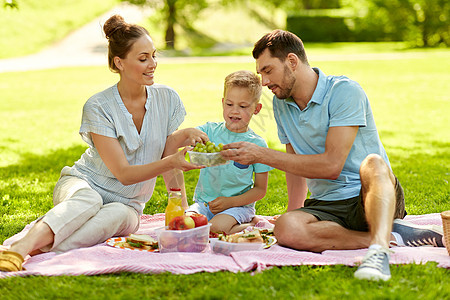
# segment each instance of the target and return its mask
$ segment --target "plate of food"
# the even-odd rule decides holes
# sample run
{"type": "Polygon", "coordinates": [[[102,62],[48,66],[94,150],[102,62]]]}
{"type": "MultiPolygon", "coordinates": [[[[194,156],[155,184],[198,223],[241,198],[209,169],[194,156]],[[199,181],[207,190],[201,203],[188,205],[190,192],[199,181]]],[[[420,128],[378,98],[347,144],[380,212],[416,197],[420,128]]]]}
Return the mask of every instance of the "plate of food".
{"type": "Polygon", "coordinates": [[[131,234],[127,237],[117,237],[111,238],[106,241],[106,244],[113,247],[128,250],[143,251],[154,252],[158,252],[158,244],[157,240],[148,235],[142,234],[131,234]]]}
{"type": "Polygon", "coordinates": [[[258,251],[269,248],[277,242],[277,241],[273,234],[270,230],[262,229],[254,229],[252,230],[245,230],[242,232],[237,233],[228,235],[223,234],[219,234],[217,238],[210,238],[211,247],[212,251],[216,253],[220,253],[228,255],[232,252],[245,251],[258,251]]]}

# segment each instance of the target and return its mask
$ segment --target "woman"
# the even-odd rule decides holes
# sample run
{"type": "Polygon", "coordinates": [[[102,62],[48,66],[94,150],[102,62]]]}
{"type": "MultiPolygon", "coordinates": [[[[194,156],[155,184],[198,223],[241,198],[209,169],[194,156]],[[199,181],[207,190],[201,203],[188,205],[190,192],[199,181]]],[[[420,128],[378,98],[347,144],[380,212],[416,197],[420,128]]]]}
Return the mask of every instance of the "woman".
{"type": "MultiPolygon", "coordinates": [[[[113,236],[124,236],[137,231],[139,224],[139,217],[153,192],[157,175],[163,174],[167,187],[174,182],[184,190],[183,180],[175,180],[174,173],[200,168],[185,161],[186,148],[179,152],[177,148],[208,140],[206,134],[196,129],[176,130],[184,119],[185,111],[178,94],[171,88],[161,85],[154,85],[154,74],[157,64],[155,56],[156,50],[147,30],[143,27],[126,23],[121,16],[114,15],[105,22],[103,29],[108,40],[108,60],[110,69],[121,76],[117,84],[91,97],[84,106],[80,134],[89,147],[73,167],[64,167],[54,190],[54,207],[31,228],[25,237],[13,243],[9,250],[0,253],[0,271],[17,271],[22,270],[23,257],[49,251],[61,252],[76,248],[87,247],[100,243],[113,236]]],[[[183,205],[186,209],[188,205],[184,194],[183,205]]]]}

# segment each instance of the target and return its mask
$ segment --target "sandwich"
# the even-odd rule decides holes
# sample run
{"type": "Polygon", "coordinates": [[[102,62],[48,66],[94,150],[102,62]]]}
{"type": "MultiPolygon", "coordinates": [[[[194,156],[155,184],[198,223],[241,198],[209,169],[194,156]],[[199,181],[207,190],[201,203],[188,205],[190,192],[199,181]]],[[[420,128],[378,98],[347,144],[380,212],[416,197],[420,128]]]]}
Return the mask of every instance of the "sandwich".
{"type": "Polygon", "coordinates": [[[259,230],[255,229],[256,230],[242,232],[228,235],[223,235],[219,236],[219,240],[222,240],[227,242],[238,243],[264,243],[264,240],[259,230]]]}
{"type": "Polygon", "coordinates": [[[144,250],[157,249],[158,249],[158,243],[155,239],[148,235],[142,234],[131,234],[126,238],[126,242],[130,247],[135,248],[139,248],[144,250]]]}

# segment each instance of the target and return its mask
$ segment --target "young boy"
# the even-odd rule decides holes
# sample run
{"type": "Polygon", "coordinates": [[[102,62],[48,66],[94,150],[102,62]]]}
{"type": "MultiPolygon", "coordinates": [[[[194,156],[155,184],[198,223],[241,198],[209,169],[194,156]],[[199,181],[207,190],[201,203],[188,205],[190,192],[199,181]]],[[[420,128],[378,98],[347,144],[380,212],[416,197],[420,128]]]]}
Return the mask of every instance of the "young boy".
{"type": "MultiPolygon", "coordinates": [[[[264,164],[242,165],[230,160],[229,164],[201,169],[199,179],[194,194],[194,203],[187,211],[194,211],[205,215],[212,225],[211,231],[215,232],[236,233],[255,223],[255,202],[265,197],[268,180],[268,173],[272,168],[264,164]],[[255,174],[253,182],[253,172],[255,174]]],[[[258,114],[262,106],[259,102],[262,88],[260,80],[255,74],[249,71],[238,71],[228,75],[225,79],[224,90],[224,97],[222,101],[224,122],[209,122],[196,128],[206,133],[211,141],[218,145],[219,143],[226,144],[241,141],[251,142],[263,147],[267,147],[266,142],[252,130],[248,126],[253,115],[258,114]]]]}

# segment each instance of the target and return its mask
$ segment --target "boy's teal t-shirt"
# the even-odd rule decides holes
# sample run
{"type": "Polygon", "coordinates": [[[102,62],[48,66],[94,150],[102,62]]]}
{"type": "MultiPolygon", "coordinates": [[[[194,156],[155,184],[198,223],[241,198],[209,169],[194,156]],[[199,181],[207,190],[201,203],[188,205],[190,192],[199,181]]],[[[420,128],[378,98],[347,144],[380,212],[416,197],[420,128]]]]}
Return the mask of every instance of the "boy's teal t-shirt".
{"type": "MultiPolygon", "coordinates": [[[[242,165],[230,160],[229,164],[201,169],[199,179],[194,194],[194,201],[199,202],[209,202],[220,196],[229,197],[239,195],[244,193],[253,187],[253,173],[261,173],[270,171],[273,168],[263,164],[242,165]]],[[[248,132],[240,133],[236,133],[227,129],[224,122],[207,122],[206,124],[196,127],[208,135],[209,139],[217,145],[220,143],[225,144],[242,141],[252,142],[262,147],[267,147],[266,141],[249,128],[248,132]]],[[[254,203],[247,205],[254,206],[254,203]]]]}

